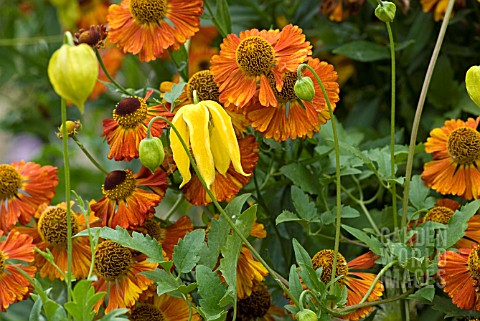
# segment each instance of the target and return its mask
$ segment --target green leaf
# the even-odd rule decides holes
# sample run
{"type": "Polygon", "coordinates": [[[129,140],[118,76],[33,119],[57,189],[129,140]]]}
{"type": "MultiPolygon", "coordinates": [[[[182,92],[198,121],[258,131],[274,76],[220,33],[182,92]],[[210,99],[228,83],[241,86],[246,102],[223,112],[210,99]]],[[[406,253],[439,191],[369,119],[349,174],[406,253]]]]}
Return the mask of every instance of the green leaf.
{"type": "Polygon", "coordinates": [[[106,315],[101,318],[100,321],[129,321],[129,319],[120,317],[128,313],[129,309],[123,308],[119,308],[112,311],[106,315]]]}
{"type": "Polygon", "coordinates": [[[343,55],[355,60],[363,62],[369,62],[381,60],[389,59],[390,57],[387,47],[379,45],[375,43],[362,40],[354,41],[343,45],[333,50],[333,53],[343,55]]]}
{"type": "Polygon", "coordinates": [[[208,246],[204,246],[200,252],[200,259],[198,263],[199,264],[207,266],[212,269],[214,268],[217,263],[220,252],[221,247],[225,242],[230,230],[228,223],[222,215],[218,220],[216,219],[212,219],[210,229],[208,233],[208,246]]]}
{"type": "Polygon", "coordinates": [[[217,0],[216,5],[216,14],[217,26],[221,32],[222,36],[226,37],[225,36],[231,33],[231,23],[230,14],[228,8],[228,4],[227,0],[217,0]]]}
{"type": "Polygon", "coordinates": [[[432,302],[433,302],[432,308],[443,313],[445,318],[458,317],[463,317],[469,319],[479,318],[480,314],[472,311],[464,310],[459,308],[454,304],[453,304],[451,299],[439,296],[435,296],[432,302]]]}
{"type": "Polygon", "coordinates": [[[40,321],[42,320],[41,313],[43,305],[43,303],[40,297],[37,297],[37,298],[32,308],[31,309],[29,317],[29,321],[40,321]]]}
{"type": "Polygon", "coordinates": [[[150,279],[157,283],[157,294],[160,295],[178,290],[179,286],[176,280],[171,274],[164,270],[158,268],[152,271],[145,271],[140,273],[146,276],[150,279]]]}
{"type": "Polygon", "coordinates": [[[423,181],[419,175],[414,175],[411,180],[409,194],[409,198],[410,202],[416,210],[419,210],[433,207],[434,203],[433,198],[429,197],[430,189],[426,187],[423,181]]]}
{"type": "Polygon", "coordinates": [[[342,228],[346,230],[349,233],[362,242],[368,245],[370,249],[374,254],[379,255],[381,254],[381,250],[383,247],[380,241],[372,236],[369,236],[364,232],[355,228],[342,224],[342,228]]]}
{"type": "Polygon", "coordinates": [[[446,230],[442,230],[437,239],[443,236],[444,242],[438,242],[436,246],[446,249],[451,247],[459,240],[463,237],[468,226],[468,222],[473,215],[477,212],[480,207],[480,200],[476,200],[469,203],[464,206],[459,210],[458,209],[450,220],[448,226],[446,230]]]}
{"type": "Polygon", "coordinates": [[[290,269],[289,278],[289,288],[293,296],[298,299],[303,291],[302,285],[298,276],[298,272],[296,266],[292,265],[290,269]]]}
{"type": "MultiPolygon", "coordinates": [[[[224,299],[227,300],[227,296],[233,299],[236,297],[236,272],[238,259],[242,246],[242,240],[236,233],[232,231],[232,234],[227,237],[226,243],[221,250],[223,257],[220,261],[220,270],[228,286],[227,295],[224,299]]],[[[251,231],[255,219],[257,207],[256,204],[242,213],[238,218],[235,224],[236,226],[244,237],[248,237],[251,231]]]]}
{"type": "Polygon", "coordinates": [[[310,201],[308,195],[305,194],[301,189],[294,185],[291,189],[291,195],[294,206],[297,212],[299,217],[302,218],[308,222],[315,220],[319,223],[319,218],[317,214],[317,210],[314,203],[310,201]]]}
{"type": "Polygon", "coordinates": [[[176,66],[178,71],[183,79],[187,80],[189,75],[188,66],[188,58],[189,60],[187,49],[186,51],[185,45],[181,45],[179,49],[172,52],[168,51],[169,54],[176,66]]]}
{"type": "Polygon", "coordinates": [[[315,178],[316,176],[306,167],[298,163],[291,163],[280,168],[280,172],[292,181],[295,185],[299,187],[304,191],[315,195],[319,193],[320,188],[318,183],[315,178]]]}
{"type": "Polygon", "coordinates": [[[220,282],[220,278],[218,274],[207,267],[199,264],[196,269],[196,275],[198,287],[198,294],[202,297],[199,301],[199,313],[207,320],[224,320],[227,312],[224,309],[220,304],[222,299],[226,293],[226,287],[225,283],[220,282]]]}
{"type": "Polygon", "coordinates": [[[106,293],[104,292],[95,293],[95,290],[92,285],[91,281],[85,280],[81,280],[74,286],[72,297],[72,301],[65,303],[64,307],[73,317],[75,321],[91,321],[95,317],[94,306],[106,293]]]}
{"type": "Polygon", "coordinates": [[[426,301],[431,302],[433,301],[435,294],[435,290],[434,285],[429,285],[425,287],[420,289],[414,293],[408,296],[407,299],[414,299],[426,301]]]}
{"type": "Polygon", "coordinates": [[[231,201],[228,204],[225,208],[225,212],[227,213],[230,218],[237,217],[239,216],[242,211],[243,204],[247,201],[251,194],[250,193],[246,193],[236,197],[231,201]]]}
{"type": "MultiPolygon", "coordinates": [[[[108,227],[94,228],[90,228],[91,234],[95,234],[99,231],[99,237],[113,241],[123,246],[140,252],[148,256],[150,261],[158,263],[165,261],[162,252],[161,245],[154,239],[148,235],[144,235],[138,232],[133,232],[131,236],[127,230],[118,226],[115,230],[108,227]]],[[[75,236],[88,236],[88,230],[83,230],[75,236]]]]}
{"type": "Polygon", "coordinates": [[[179,273],[189,273],[195,266],[200,259],[199,253],[205,245],[205,231],[202,229],[198,229],[188,233],[187,233],[183,239],[179,239],[178,244],[174,248],[174,252],[172,256],[175,265],[179,273]]]}
{"type": "Polygon", "coordinates": [[[175,84],[173,85],[170,91],[165,93],[164,95],[164,99],[165,101],[170,103],[173,105],[176,99],[177,100],[183,92],[186,84],[185,82],[181,82],[177,84],[175,84]]]}
{"type": "Polygon", "coordinates": [[[313,266],[310,255],[308,253],[295,238],[294,240],[293,238],[292,242],[294,250],[296,261],[298,265],[305,265],[313,268],[313,266]]]}
{"type": "Polygon", "coordinates": [[[276,219],[276,223],[277,225],[284,222],[295,221],[303,221],[303,219],[299,217],[294,213],[287,210],[285,210],[280,214],[278,215],[276,219]]]}

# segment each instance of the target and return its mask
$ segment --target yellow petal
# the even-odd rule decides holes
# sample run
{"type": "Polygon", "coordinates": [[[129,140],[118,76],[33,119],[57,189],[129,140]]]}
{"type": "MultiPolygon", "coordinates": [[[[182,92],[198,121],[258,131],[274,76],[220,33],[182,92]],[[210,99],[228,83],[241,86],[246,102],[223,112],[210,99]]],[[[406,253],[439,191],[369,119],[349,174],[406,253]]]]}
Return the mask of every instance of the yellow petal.
{"type": "Polygon", "coordinates": [[[213,182],[215,177],[215,168],[210,144],[209,123],[209,114],[208,109],[204,107],[201,103],[194,105],[188,105],[184,112],[183,118],[189,127],[191,148],[196,163],[200,173],[209,188],[213,182]]]}
{"type": "MultiPolygon", "coordinates": [[[[171,130],[170,135],[170,145],[173,155],[174,160],[181,175],[183,180],[180,186],[180,188],[190,181],[191,177],[190,170],[190,161],[187,154],[174,130],[171,130]]],[[[185,142],[188,148],[190,147],[189,136],[189,131],[183,117],[184,110],[190,105],[186,105],[178,110],[175,116],[172,121],[172,123],[178,131],[181,136],[185,142]]]]}
{"type": "Polygon", "coordinates": [[[198,103],[203,104],[209,109],[212,119],[213,126],[215,127],[219,134],[218,136],[222,142],[219,142],[226,150],[231,160],[235,170],[239,173],[245,176],[249,176],[251,174],[246,174],[243,170],[240,161],[240,153],[238,143],[233,127],[230,116],[226,113],[222,106],[213,101],[208,100],[198,103]]]}
{"type": "Polygon", "coordinates": [[[214,161],[215,167],[219,173],[225,176],[227,170],[228,170],[231,160],[227,150],[225,150],[221,132],[219,132],[218,127],[213,126],[211,130],[211,134],[210,139],[211,149],[214,161]]]}

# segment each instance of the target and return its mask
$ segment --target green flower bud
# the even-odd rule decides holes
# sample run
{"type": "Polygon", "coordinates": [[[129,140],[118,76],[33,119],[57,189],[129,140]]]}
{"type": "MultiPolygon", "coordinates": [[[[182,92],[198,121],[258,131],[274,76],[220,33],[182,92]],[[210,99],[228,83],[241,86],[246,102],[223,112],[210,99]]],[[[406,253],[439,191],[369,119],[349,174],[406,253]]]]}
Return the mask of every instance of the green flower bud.
{"type": "Polygon", "coordinates": [[[315,91],[312,79],[309,77],[302,77],[298,79],[297,79],[294,86],[294,91],[297,97],[303,100],[311,102],[312,101],[315,94],[315,91]]]}
{"type": "Polygon", "coordinates": [[[146,138],[141,141],[139,145],[139,157],[142,164],[153,172],[161,165],[163,161],[165,156],[162,141],[157,136],[152,138],[146,138]]]}
{"type": "Polygon", "coordinates": [[[466,74],[466,78],[465,79],[467,91],[470,97],[475,104],[480,107],[480,66],[474,66],[470,67],[466,74]]]}
{"type": "MultiPolygon", "coordinates": [[[[76,136],[81,129],[82,125],[81,125],[80,121],[66,121],[67,134],[69,138],[70,137],[76,136]]],[[[59,128],[59,132],[57,133],[57,137],[60,139],[62,139],[63,135],[63,123],[59,128]]]]}
{"type": "Polygon", "coordinates": [[[302,321],[317,321],[318,319],[316,313],[311,310],[307,309],[303,309],[303,310],[299,312],[296,314],[297,320],[302,321]]]}
{"type": "Polygon", "coordinates": [[[81,44],[75,47],[64,44],[61,48],[55,51],[50,59],[48,67],[48,75],[51,83],[56,93],[63,98],[69,100],[79,108],[83,114],[84,109],[84,104],[92,91],[97,80],[98,74],[98,64],[95,53],[92,48],[85,44],[81,44]]]}
{"type": "Polygon", "coordinates": [[[381,4],[378,5],[375,10],[375,14],[378,19],[384,22],[392,22],[394,19],[396,11],[396,7],[394,3],[386,1],[381,1],[381,4]]]}

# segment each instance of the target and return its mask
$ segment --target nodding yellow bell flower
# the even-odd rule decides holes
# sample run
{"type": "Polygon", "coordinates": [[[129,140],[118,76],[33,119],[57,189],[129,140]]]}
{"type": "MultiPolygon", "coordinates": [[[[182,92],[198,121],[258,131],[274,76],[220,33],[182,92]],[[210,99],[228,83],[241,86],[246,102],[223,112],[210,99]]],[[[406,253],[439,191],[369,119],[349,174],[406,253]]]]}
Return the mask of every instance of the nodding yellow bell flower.
{"type": "MultiPolygon", "coordinates": [[[[221,174],[225,176],[231,161],[235,170],[242,175],[250,176],[243,171],[240,161],[240,153],[237,139],[235,135],[230,116],[225,111],[221,105],[214,101],[207,100],[194,104],[186,105],[180,108],[173,119],[172,123],[178,131],[188,147],[191,151],[201,175],[209,188],[214,181],[215,177],[215,169],[221,174]]],[[[183,179],[180,188],[189,182],[191,178],[190,169],[190,161],[176,133],[172,130],[170,135],[171,145],[174,160],[183,179]]]]}

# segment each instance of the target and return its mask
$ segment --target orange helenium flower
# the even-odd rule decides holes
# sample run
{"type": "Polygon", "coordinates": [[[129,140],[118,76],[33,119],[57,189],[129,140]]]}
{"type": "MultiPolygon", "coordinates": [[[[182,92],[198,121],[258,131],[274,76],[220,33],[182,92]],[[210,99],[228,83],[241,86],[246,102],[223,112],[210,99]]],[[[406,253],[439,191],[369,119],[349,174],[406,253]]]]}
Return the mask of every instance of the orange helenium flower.
{"type": "MultiPolygon", "coordinates": [[[[297,79],[297,73],[288,71],[282,74],[283,87],[281,91],[276,90],[276,82],[273,76],[269,76],[270,86],[278,103],[276,107],[269,107],[263,106],[259,101],[254,101],[245,108],[245,112],[247,117],[251,122],[252,127],[267,138],[272,138],[278,141],[283,141],[288,139],[312,137],[314,132],[320,131],[320,125],[324,124],[330,119],[330,115],[326,102],[319,84],[314,80],[314,84],[315,94],[312,102],[301,100],[305,108],[297,101],[297,97],[294,91],[294,86],[297,79]]],[[[328,95],[332,109],[334,110],[339,99],[339,86],[336,81],[338,77],[332,65],[326,63],[315,58],[308,61],[309,66],[313,68],[319,76],[322,81],[328,95]]],[[[302,74],[314,79],[314,77],[310,70],[305,69],[302,74]]]]}
{"type": "Polygon", "coordinates": [[[108,12],[108,8],[111,2],[107,0],[84,0],[79,2],[80,17],[76,24],[80,28],[88,29],[91,25],[95,25],[102,24],[106,23],[106,17],[108,12]]]}
{"type": "MultiPolygon", "coordinates": [[[[433,12],[433,16],[435,21],[439,21],[444,19],[445,14],[448,4],[449,0],[420,0],[423,12],[433,12]]],[[[454,6],[454,8],[458,10],[459,9],[463,8],[467,5],[465,0],[456,0],[454,6]]],[[[452,10],[452,16],[454,12],[452,10]]]]}
{"type": "Polygon", "coordinates": [[[479,286],[480,276],[479,272],[480,262],[479,246],[477,245],[470,249],[462,248],[458,250],[458,253],[450,251],[440,254],[438,264],[440,280],[440,284],[445,287],[442,289],[451,297],[453,303],[462,309],[480,311],[480,301],[479,286]]]}
{"type": "Polygon", "coordinates": [[[239,258],[237,264],[237,295],[238,299],[242,299],[251,295],[255,285],[259,284],[265,279],[264,277],[269,274],[265,267],[259,262],[254,259],[250,251],[246,246],[242,246],[239,258]]]}
{"type": "MultiPolygon", "coordinates": [[[[7,307],[11,304],[25,299],[33,288],[28,279],[16,269],[19,268],[33,278],[37,269],[33,266],[23,266],[20,261],[30,263],[34,261],[34,247],[31,237],[17,232],[10,232],[5,240],[0,243],[0,311],[6,311],[7,307]],[[16,262],[9,262],[13,260],[16,262]]],[[[0,238],[4,232],[0,230],[0,238]]]]}
{"type": "MultiPolygon", "coordinates": [[[[56,206],[45,206],[35,227],[18,227],[14,230],[31,236],[36,247],[44,252],[48,248],[54,257],[54,262],[65,274],[68,268],[67,235],[67,223],[66,204],[62,203],[56,206]]],[[[78,279],[85,279],[88,275],[92,255],[88,237],[72,237],[72,244],[72,274],[78,279]]],[[[39,269],[41,278],[47,277],[51,280],[58,279],[63,280],[62,274],[49,262],[39,253],[35,253],[35,264],[39,269]]],[[[72,236],[86,228],[86,222],[84,216],[80,214],[71,212],[72,232],[72,236]]],[[[91,214],[89,222],[93,222],[99,218],[91,214]]]]}
{"type": "Polygon", "coordinates": [[[480,173],[478,169],[480,165],[480,134],[477,129],[480,119],[480,117],[475,120],[470,118],[465,122],[461,120],[448,120],[443,127],[434,129],[430,132],[430,136],[425,144],[425,152],[433,154],[433,160],[424,164],[424,170],[421,176],[427,186],[442,194],[451,194],[460,196],[468,200],[473,198],[478,199],[480,192],[480,173]]]}
{"type": "Polygon", "coordinates": [[[151,211],[163,198],[168,185],[167,182],[167,175],[163,171],[159,169],[153,174],[143,166],[137,174],[133,174],[131,170],[119,170],[113,171],[108,174],[102,187],[102,191],[105,196],[96,203],[91,205],[91,209],[95,215],[103,220],[103,225],[115,228],[117,225],[125,228],[139,226],[152,214],[151,211]],[[151,190],[152,192],[139,188],[139,186],[144,186],[151,190]]]}
{"type": "MultiPolygon", "coordinates": [[[[99,244],[95,252],[95,272],[99,279],[93,283],[96,292],[100,292],[104,291],[108,293],[108,304],[105,310],[106,313],[119,308],[128,308],[133,307],[143,291],[147,290],[154,282],[145,276],[139,273],[147,271],[152,271],[157,267],[157,263],[150,263],[145,260],[137,261],[130,249],[124,247],[110,240],[106,240],[99,244]]],[[[105,298],[104,296],[103,299],[99,300],[95,306],[95,311],[98,311],[105,298]]]]}
{"type": "MultiPolygon", "coordinates": [[[[146,101],[154,91],[150,91],[144,99],[137,97],[129,97],[121,100],[113,111],[113,119],[105,119],[103,122],[104,131],[102,136],[106,136],[106,140],[110,146],[109,159],[113,158],[117,161],[122,160],[130,161],[134,158],[139,158],[139,153],[138,148],[140,141],[146,138],[148,125],[151,119],[157,116],[163,116],[170,119],[173,115],[162,105],[148,106],[146,101]]],[[[154,122],[151,127],[151,136],[156,137],[161,136],[164,127],[166,127],[166,123],[159,119],[154,122]]]]}
{"type": "Polygon", "coordinates": [[[111,5],[109,9],[108,20],[110,30],[108,36],[111,41],[121,47],[126,54],[128,52],[139,56],[140,61],[148,61],[153,60],[162,55],[166,49],[172,48],[176,50],[199,30],[200,18],[203,12],[202,0],[123,0],[120,5],[111,5]]]}
{"type": "MultiPolygon", "coordinates": [[[[368,291],[375,278],[375,274],[362,272],[352,272],[351,269],[368,269],[373,267],[375,261],[378,257],[374,256],[372,252],[368,252],[347,263],[344,257],[339,252],[337,258],[336,277],[342,276],[338,281],[342,286],[346,286],[348,291],[346,306],[358,305],[368,291]]],[[[331,277],[333,264],[334,254],[334,250],[320,250],[312,259],[312,263],[315,270],[321,267],[323,268],[322,273],[320,278],[322,282],[327,283],[331,281],[331,277]]],[[[363,307],[341,318],[355,321],[365,317],[371,311],[373,307],[363,307]]],[[[370,302],[378,300],[383,294],[384,288],[382,283],[378,281],[369,297],[367,298],[366,302],[370,302]]]]}
{"type": "Polygon", "coordinates": [[[281,30],[264,30],[260,31],[256,29],[248,30],[240,33],[240,37],[234,34],[228,35],[221,45],[220,54],[212,57],[210,70],[213,74],[221,92],[220,102],[242,108],[257,94],[261,105],[277,107],[277,101],[269,81],[269,77],[275,78],[276,89],[281,92],[283,85],[282,73],[286,71],[295,72],[299,64],[303,63],[311,53],[311,46],[302,33],[302,29],[292,25],[287,25],[281,30]]]}
{"type": "MultiPolygon", "coordinates": [[[[185,321],[189,320],[190,311],[188,303],[183,298],[176,298],[166,294],[159,296],[155,294],[146,301],[141,303],[132,309],[129,316],[129,320],[134,321],[154,320],[171,321],[185,321]]],[[[200,321],[201,317],[194,311],[191,318],[192,321],[200,321]]]]}
{"type": "Polygon", "coordinates": [[[49,203],[55,194],[55,187],[58,183],[57,171],[56,167],[48,166],[41,166],[35,163],[31,162],[20,161],[9,164],[0,164],[0,230],[9,231],[19,220],[22,225],[28,223],[39,205],[45,202],[49,203]]]}
{"type": "MultiPolygon", "coordinates": [[[[230,201],[250,180],[251,176],[246,176],[237,172],[231,163],[225,175],[223,175],[217,170],[215,170],[215,177],[210,189],[218,201],[230,201]]],[[[258,145],[253,135],[249,135],[244,138],[238,140],[238,143],[240,151],[240,162],[243,169],[246,174],[252,174],[254,171],[259,158],[258,151],[259,153],[258,145]]],[[[195,173],[192,173],[192,178],[183,188],[183,193],[188,201],[197,206],[210,204],[212,201],[203,187],[198,177],[195,173]]]]}

